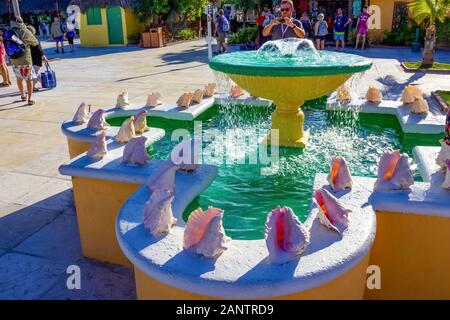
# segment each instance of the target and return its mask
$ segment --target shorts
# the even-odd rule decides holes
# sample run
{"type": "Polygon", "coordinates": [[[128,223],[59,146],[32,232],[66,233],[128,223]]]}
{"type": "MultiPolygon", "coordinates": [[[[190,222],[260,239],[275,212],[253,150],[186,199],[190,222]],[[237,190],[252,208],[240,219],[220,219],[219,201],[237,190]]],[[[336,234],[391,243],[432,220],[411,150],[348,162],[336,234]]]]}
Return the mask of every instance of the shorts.
{"type": "Polygon", "coordinates": [[[64,36],[57,36],[59,37],[56,37],[53,39],[57,42],[63,42],[64,40],[64,36]]]}
{"type": "Polygon", "coordinates": [[[368,34],[368,29],[364,27],[360,28],[358,28],[357,34],[365,36],[368,34]]]}
{"type": "Polygon", "coordinates": [[[318,35],[314,37],[316,40],[321,40],[322,41],[326,40],[326,35],[318,35]]]}
{"type": "Polygon", "coordinates": [[[223,32],[218,32],[218,35],[216,39],[218,43],[224,43],[225,41],[226,34],[223,32]]]}
{"type": "Polygon", "coordinates": [[[15,66],[17,65],[13,65],[12,68],[15,74],[17,79],[22,80],[32,80],[33,78],[34,71],[32,66],[31,65],[25,66],[21,65],[15,66]]]}
{"type": "Polygon", "coordinates": [[[334,35],[334,40],[337,41],[344,41],[345,39],[345,32],[335,32],[334,35]]]}

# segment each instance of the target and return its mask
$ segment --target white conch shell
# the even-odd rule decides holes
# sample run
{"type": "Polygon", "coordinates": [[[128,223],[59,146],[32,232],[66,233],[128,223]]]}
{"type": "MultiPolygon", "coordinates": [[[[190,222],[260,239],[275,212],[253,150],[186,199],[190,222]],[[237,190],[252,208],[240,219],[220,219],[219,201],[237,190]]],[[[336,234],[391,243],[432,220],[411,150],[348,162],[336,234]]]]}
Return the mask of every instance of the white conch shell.
{"type": "Polygon", "coordinates": [[[174,147],[171,153],[170,158],[171,162],[175,165],[179,166],[179,169],[183,171],[193,171],[199,168],[199,164],[201,152],[202,145],[200,140],[194,139],[191,140],[187,139],[174,147]]]}
{"type": "Polygon", "coordinates": [[[147,138],[144,136],[138,136],[140,137],[135,137],[130,140],[125,147],[123,153],[122,162],[132,164],[143,165],[147,164],[150,158],[147,152],[146,145],[147,138]]]}
{"type": "Polygon", "coordinates": [[[183,108],[187,108],[190,106],[193,94],[194,93],[187,92],[189,93],[185,93],[182,95],[180,97],[177,101],[177,106],[183,108]]]}
{"type": "Polygon", "coordinates": [[[408,189],[414,182],[413,178],[413,174],[410,168],[409,163],[409,157],[405,154],[401,154],[399,150],[394,150],[396,151],[386,153],[382,156],[379,162],[378,173],[378,177],[375,183],[374,190],[377,191],[382,191],[399,190],[408,189]]]}
{"type": "Polygon", "coordinates": [[[230,93],[229,93],[232,98],[237,98],[243,95],[244,95],[244,90],[243,92],[242,88],[237,85],[233,85],[230,90],[230,93]]]}
{"type": "Polygon", "coordinates": [[[172,202],[174,198],[173,194],[170,190],[161,189],[159,190],[155,190],[151,195],[150,199],[146,203],[144,211],[144,225],[147,230],[154,236],[161,236],[170,233],[172,226],[176,224],[177,220],[173,217],[172,208],[172,202]]]}
{"type": "Polygon", "coordinates": [[[450,160],[447,160],[446,165],[447,165],[445,178],[444,181],[441,186],[446,189],[450,189],[450,160]]]}
{"type": "Polygon", "coordinates": [[[309,231],[305,228],[294,214],[291,208],[287,207],[280,208],[279,206],[268,214],[267,220],[265,226],[265,238],[266,244],[269,254],[269,261],[272,263],[282,264],[290,261],[301,255],[309,244],[309,231]]]}
{"type": "Polygon", "coordinates": [[[209,83],[205,86],[204,97],[212,97],[215,93],[216,88],[216,84],[214,83],[209,83]]]}
{"type": "Polygon", "coordinates": [[[377,103],[381,102],[382,98],[382,94],[380,90],[376,87],[370,86],[367,91],[366,96],[366,100],[369,102],[373,103],[377,103]]]}
{"type": "Polygon", "coordinates": [[[150,94],[149,94],[147,99],[146,106],[147,107],[155,107],[162,104],[161,98],[161,94],[158,92],[154,92],[150,94]]]}
{"type": "Polygon", "coordinates": [[[89,106],[84,102],[82,102],[78,108],[74,116],[73,121],[74,122],[78,124],[83,124],[89,121],[89,106]]]}
{"type": "Polygon", "coordinates": [[[425,115],[429,113],[429,107],[427,101],[422,97],[418,98],[416,98],[412,105],[411,110],[412,113],[419,114],[425,114],[425,115]]]}
{"type": "Polygon", "coordinates": [[[409,85],[405,87],[402,94],[401,101],[405,104],[409,104],[414,103],[415,99],[417,98],[421,98],[423,97],[423,93],[422,92],[417,86],[409,85]]]}
{"type": "Polygon", "coordinates": [[[152,192],[159,189],[166,189],[174,193],[175,178],[175,174],[179,167],[173,164],[170,159],[165,161],[157,168],[155,170],[147,180],[146,185],[152,192]]]}
{"type": "Polygon", "coordinates": [[[325,189],[321,188],[323,189],[318,189],[313,192],[313,202],[317,205],[318,209],[318,215],[320,222],[328,228],[342,234],[348,227],[349,220],[348,219],[348,215],[351,211],[350,209],[346,209],[332,194],[325,189]]]}
{"type": "Polygon", "coordinates": [[[336,100],[340,102],[348,102],[352,100],[352,98],[350,90],[347,85],[344,84],[337,88],[336,93],[336,100]]]}
{"type": "Polygon", "coordinates": [[[183,247],[188,250],[192,251],[207,258],[216,258],[222,254],[227,248],[226,243],[231,239],[226,236],[222,223],[223,214],[223,210],[217,208],[209,207],[207,211],[204,211],[200,208],[192,212],[189,217],[186,226],[184,234],[184,242],[183,247]]]}
{"type": "Polygon", "coordinates": [[[199,89],[195,91],[192,96],[192,102],[197,103],[197,104],[202,102],[204,94],[205,90],[199,89]]]}
{"type": "Polygon", "coordinates": [[[102,159],[107,153],[106,136],[106,132],[102,131],[98,136],[96,140],[87,151],[87,155],[92,158],[98,160],[102,159]]]}
{"type": "Polygon", "coordinates": [[[445,169],[447,168],[446,161],[450,161],[450,145],[446,143],[445,139],[443,139],[439,142],[441,143],[441,147],[440,151],[436,160],[436,164],[443,169],[445,169]]]}
{"type": "Polygon", "coordinates": [[[131,139],[135,137],[134,117],[132,115],[131,117],[125,120],[115,138],[116,141],[120,143],[127,143],[131,139]]]}
{"type": "Polygon", "coordinates": [[[105,119],[105,110],[101,109],[99,109],[93,113],[86,127],[95,130],[104,130],[109,127],[105,119]]]}
{"type": "Polygon", "coordinates": [[[150,129],[147,125],[147,113],[145,110],[141,110],[136,116],[134,122],[135,133],[143,133],[150,130],[150,129]]]}
{"type": "Polygon", "coordinates": [[[331,159],[331,165],[330,174],[328,175],[327,180],[334,191],[338,191],[346,189],[352,189],[352,179],[346,160],[342,157],[336,156],[331,159]]]}
{"type": "Polygon", "coordinates": [[[118,95],[116,105],[117,108],[121,108],[124,109],[130,105],[128,96],[128,92],[123,92],[118,95]]]}

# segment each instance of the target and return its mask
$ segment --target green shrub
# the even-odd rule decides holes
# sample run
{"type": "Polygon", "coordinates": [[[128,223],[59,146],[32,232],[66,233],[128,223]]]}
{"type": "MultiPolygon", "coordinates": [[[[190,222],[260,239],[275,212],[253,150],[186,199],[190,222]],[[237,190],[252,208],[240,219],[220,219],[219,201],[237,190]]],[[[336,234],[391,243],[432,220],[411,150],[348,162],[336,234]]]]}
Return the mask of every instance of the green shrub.
{"type": "Polygon", "coordinates": [[[256,38],[258,34],[258,28],[256,27],[246,27],[246,28],[238,30],[239,31],[233,34],[228,37],[228,43],[233,44],[244,44],[249,42],[253,42],[256,38]]]}
{"type": "Polygon", "coordinates": [[[437,24],[437,34],[436,32],[437,43],[439,46],[450,47],[450,18],[446,18],[445,22],[437,24]]]}
{"type": "Polygon", "coordinates": [[[141,35],[138,31],[138,33],[135,33],[128,36],[128,43],[131,44],[138,44],[140,40],[141,35]]]}
{"type": "Polygon", "coordinates": [[[183,28],[185,29],[181,29],[178,33],[177,36],[183,40],[190,40],[196,38],[196,33],[194,30],[187,28],[183,28]]]}
{"type": "MultiPolygon", "coordinates": [[[[398,46],[410,46],[414,42],[415,38],[417,25],[410,26],[406,23],[401,24],[399,28],[394,30],[384,30],[384,36],[381,44],[389,45],[398,46]]],[[[422,36],[419,36],[419,41],[423,41],[422,36]]]]}

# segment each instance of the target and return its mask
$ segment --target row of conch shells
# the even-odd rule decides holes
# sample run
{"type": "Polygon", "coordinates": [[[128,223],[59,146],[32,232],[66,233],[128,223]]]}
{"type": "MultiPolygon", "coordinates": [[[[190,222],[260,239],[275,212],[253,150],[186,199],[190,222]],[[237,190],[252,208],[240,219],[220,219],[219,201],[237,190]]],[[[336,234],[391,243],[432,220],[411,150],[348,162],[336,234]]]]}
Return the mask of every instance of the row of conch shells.
{"type": "Polygon", "coordinates": [[[341,235],[348,227],[349,220],[348,219],[348,215],[351,211],[350,209],[346,209],[339,201],[336,197],[334,197],[327,189],[321,188],[323,189],[318,189],[313,192],[313,201],[316,205],[318,209],[318,213],[319,221],[328,228],[335,231],[341,235]]]}
{"type": "Polygon", "coordinates": [[[134,120],[134,124],[135,132],[141,134],[150,130],[150,129],[147,125],[147,112],[144,110],[140,110],[142,111],[139,111],[134,120]]]}
{"type": "Polygon", "coordinates": [[[179,166],[173,163],[169,159],[165,161],[155,170],[153,172],[147,180],[146,185],[149,190],[153,192],[159,189],[165,189],[174,192],[175,186],[175,174],[179,168],[179,166]]]}
{"type": "Polygon", "coordinates": [[[382,94],[379,88],[371,86],[370,86],[367,91],[366,94],[366,101],[372,103],[380,103],[382,100],[382,94]]]}
{"type": "Polygon", "coordinates": [[[106,135],[106,131],[101,131],[96,140],[90,147],[87,152],[87,156],[91,157],[92,159],[99,160],[103,159],[106,154],[107,154],[106,135]]]}
{"type": "Polygon", "coordinates": [[[127,119],[123,122],[121,127],[115,138],[115,140],[119,143],[123,143],[121,144],[127,143],[133,138],[136,136],[136,133],[134,125],[134,116],[131,116],[131,117],[127,119]]]}
{"type": "Polygon", "coordinates": [[[423,98],[423,94],[419,87],[411,85],[406,85],[402,93],[401,100],[404,104],[413,104],[416,99],[423,98]]]}
{"type": "Polygon", "coordinates": [[[352,99],[352,97],[350,89],[346,84],[343,84],[337,88],[336,91],[336,99],[338,102],[347,103],[351,101],[352,99]]]}
{"type": "Polygon", "coordinates": [[[143,165],[147,164],[150,160],[150,158],[147,152],[146,146],[147,138],[144,136],[140,136],[138,137],[134,137],[129,140],[124,149],[122,158],[122,162],[125,163],[135,165],[143,165]]]}
{"type": "Polygon", "coordinates": [[[146,107],[148,107],[152,108],[162,104],[161,97],[162,99],[162,95],[158,92],[153,92],[149,94],[146,103],[146,107]]]}
{"type": "Polygon", "coordinates": [[[88,122],[90,117],[90,110],[89,112],[90,107],[84,102],[82,102],[78,108],[73,118],[73,122],[80,125],[88,122]]]}
{"type": "Polygon", "coordinates": [[[93,113],[89,120],[87,124],[87,128],[98,131],[100,130],[104,130],[109,127],[109,126],[106,121],[105,116],[105,110],[103,109],[99,109],[93,113]]]}
{"type": "Polygon", "coordinates": [[[420,98],[416,98],[411,107],[411,112],[416,114],[427,115],[429,112],[429,107],[427,101],[422,97],[418,97],[420,98]]]}
{"type": "Polygon", "coordinates": [[[237,85],[233,85],[230,90],[230,91],[229,95],[233,98],[237,98],[245,94],[244,90],[240,87],[237,85]]]}
{"type": "Polygon", "coordinates": [[[333,191],[339,191],[352,188],[352,179],[351,174],[346,161],[345,158],[338,156],[334,156],[331,161],[331,169],[327,179],[333,191]]]}
{"type": "Polygon", "coordinates": [[[146,202],[144,210],[144,225],[147,230],[154,236],[162,236],[170,233],[172,227],[176,224],[177,220],[174,218],[172,210],[172,202],[174,198],[173,191],[165,189],[159,189],[152,192],[150,199],[146,202]]]}
{"type": "Polygon", "coordinates": [[[198,89],[193,92],[187,92],[182,94],[179,98],[176,103],[178,107],[183,108],[187,108],[192,104],[197,104],[201,103],[204,98],[208,98],[212,97],[215,93],[216,88],[216,84],[214,83],[209,83],[202,89],[198,89]]]}
{"type": "Polygon", "coordinates": [[[117,98],[116,105],[117,108],[125,109],[126,108],[130,105],[129,101],[128,92],[121,92],[118,96],[117,98]]]}
{"type": "Polygon", "coordinates": [[[188,108],[191,104],[192,99],[193,95],[193,93],[189,92],[185,93],[183,93],[179,98],[176,103],[178,107],[183,108],[188,108]]]}
{"type": "Polygon", "coordinates": [[[208,83],[204,88],[204,97],[207,98],[213,97],[216,91],[216,89],[217,85],[214,83],[208,83]]]}
{"type": "Polygon", "coordinates": [[[409,161],[409,157],[405,154],[401,154],[399,150],[385,153],[380,159],[378,169],[378,173],[374,188],[375,191],[383,191],[400,190],[409,189],[412,184],[413,186],[413,174],[410,168],[409,161]]]}

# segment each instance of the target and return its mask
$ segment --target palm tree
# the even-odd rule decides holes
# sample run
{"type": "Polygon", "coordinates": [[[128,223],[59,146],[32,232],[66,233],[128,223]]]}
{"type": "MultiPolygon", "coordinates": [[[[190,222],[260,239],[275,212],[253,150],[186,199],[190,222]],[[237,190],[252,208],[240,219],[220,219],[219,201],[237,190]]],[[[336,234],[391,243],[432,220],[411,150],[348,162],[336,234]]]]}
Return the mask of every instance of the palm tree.
{"type": "Polygon", "coordinates": [[[435,46],[436,38],[436,21],[444,22],[445,19],[450,8],[450,0],[413,0],[407,4],[412,11],[413,19],[419,24],[423,24],[426,30],[422,60],[422,65],[432,65],[434,61],[435,46]]]}

